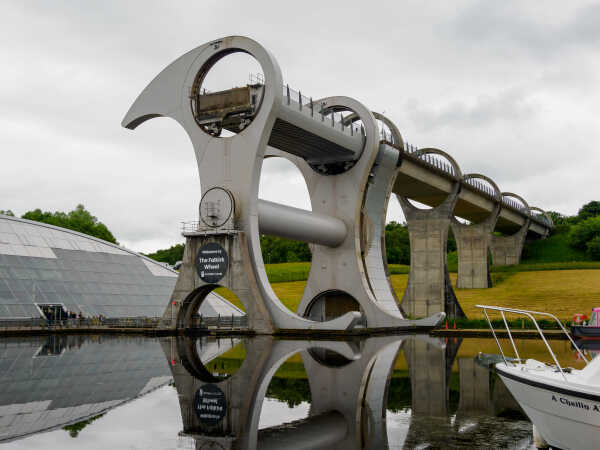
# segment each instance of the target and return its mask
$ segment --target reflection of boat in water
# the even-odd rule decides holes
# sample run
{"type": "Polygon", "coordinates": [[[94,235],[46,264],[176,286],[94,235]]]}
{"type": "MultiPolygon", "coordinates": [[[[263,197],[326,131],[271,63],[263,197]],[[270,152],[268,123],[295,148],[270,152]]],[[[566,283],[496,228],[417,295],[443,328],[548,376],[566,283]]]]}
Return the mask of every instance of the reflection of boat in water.
{"type": "Polygon", "coordinates": [[[587,323],[577,324],[571,326],[571,332],[574,337],[586,339],[593,338],[600,339],[600,308],[594,308],[590,319],[587,323]]]}
{"type": "MultiPolygon", "coordinates": [[[[600,339],[579,339],[574,342],[579,349],[589,351],[593,357],[597,356],[598,352],[600,352],[600,339]]],[[[577,352],[577,350],[574,351],[577,352]]]]}
{"type": "Polygon", "coordinates": [[[552,314],[507,308],[478,305],[484,312],[489,322],[488,311],[499,311],[503,319],[505,312],[526,316],[533,321],[555,364],[548,364],[531,359],[524,360],[520,357],[506,320],[504,320],[516,359],[507,359],[490,322],[490,326],[504,360],[494,366],[498,374],[535,426],[538,432],[550,446],[566,449],[597,449],[600,432],[600,358],[595,358],[590,363],[557,318],[552,314]],[[582,369],[562,368],[538,324],[534,316],[542,316],[551,318],[557,322],[580,356],[588,364],[582,369]]]}

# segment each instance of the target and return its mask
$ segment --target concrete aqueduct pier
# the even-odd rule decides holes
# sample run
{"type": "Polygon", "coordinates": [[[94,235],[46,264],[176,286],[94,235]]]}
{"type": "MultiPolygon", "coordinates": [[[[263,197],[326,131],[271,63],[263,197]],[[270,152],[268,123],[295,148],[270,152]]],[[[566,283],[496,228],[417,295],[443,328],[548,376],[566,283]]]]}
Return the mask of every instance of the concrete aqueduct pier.
{"type": "Polygon", "coordinates": [[[489,287],[488,250],[505,265],[518,260],[525,237],[546,237],[553,225],[543,210],[513,201],[519,196],[501,192],[487,176],[463,175],[457,162],[441,149],[417,149],[407,144],[392,121],[348,97],[307,98],[283,85],[282,73],[274,56],[260,44],[246,37],[230,36],[201,45],[172,62],[144,89],[123,119],[122,126],[132,129],[154,117],[172,117],[189,135],[197,158],[202,194],[199,207],[199,221],[185,230],[186,244],[182,268],[165,319],[174,318],[171,327],[186,328],[206,295],[218,286],[226,286],[238,296],[247,311],[249,329],[268,334],[281,330],[348,331],[359,328],[386,330],[435,326],[446,316],[463,315],[451,286],[446,265],[446,239],[451,223],[459,244],[459,287],[489,287]],[[305,290],[296,315],[283,306],[269,284],[261,254],[259,234],[269,234],[312,243],[312,265],[305,290]],[[294,162],[304,176],[310,196],[312,212],[257,199],[262,164],[265,157],[284,157],[294,162]],[[411,244],[411,274],[402,300],[396,298],[389,276],[385,254],[384,231],[387,206],[392,193],[398,197],[407,219],[411,244]],[[238,51],[254,56],[264,75],[256,83],[209,94],[203,88],[203,80],[218,60],[238,51]],[[501,231],[510,237],[494,237],[493,231],[501,231]],[[417,208],[411,201],[427,205],[432,209],[417,208]],[[471,222],[470,226],[456,221],[456,216],[471,222]],[[236,134],[224,138],[223,129],[236,134]],[[492,188],[475,178],[490,181],[492,188]]]}

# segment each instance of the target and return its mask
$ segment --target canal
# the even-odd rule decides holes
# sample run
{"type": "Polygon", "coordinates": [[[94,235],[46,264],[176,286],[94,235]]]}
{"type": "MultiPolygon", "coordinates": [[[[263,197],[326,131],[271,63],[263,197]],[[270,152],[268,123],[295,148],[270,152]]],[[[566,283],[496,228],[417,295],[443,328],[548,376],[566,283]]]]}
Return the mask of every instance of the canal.
{"type": "MultiPolygon", "coordinates": [[[[48,336],[0,339],[0,443],[7,449],[129,448],[134,449],[339,449],[533,448],[532,426],[499,378],[474,360],[479,353],[498,353],[493,339],[434,338],[427,335],[399,335],[346,340],[292,340],[261,336],[250,338],[169,337],[103,336],[48,336]]],[[[568,341],[551,341],[552,346],[564,366],[582,367],[568,341]]],[[[520,353],[544,361],[550,358],[539,339],[517,341],[520,353]]]]}

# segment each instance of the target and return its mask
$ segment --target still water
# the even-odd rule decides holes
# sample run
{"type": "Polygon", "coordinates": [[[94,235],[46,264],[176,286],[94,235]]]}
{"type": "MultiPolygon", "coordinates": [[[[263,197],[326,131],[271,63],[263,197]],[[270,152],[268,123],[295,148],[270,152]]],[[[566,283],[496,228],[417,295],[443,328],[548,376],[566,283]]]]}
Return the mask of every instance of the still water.
{"type": "MultiPolygon", "coordinates": [[[[477,353],[498,353],[492,339],[448,339],[419,335],[401,335],[344,341],[326,340],[279,340],[268,337],[215,339],[211,338],[153,338],[106,336],[56,336],[0,340],[0,444],[7,449],[234,449],[353,449],[532,448],[532,427],[498,377],[473,361],[477,353]]],[[[552,341],[552,346],[564,366],[581,367],[567,341],[552,341]]],[[[541,342],[525,340],[517,342],[523,355],[541,360],[549,359],[541,342]]]]}

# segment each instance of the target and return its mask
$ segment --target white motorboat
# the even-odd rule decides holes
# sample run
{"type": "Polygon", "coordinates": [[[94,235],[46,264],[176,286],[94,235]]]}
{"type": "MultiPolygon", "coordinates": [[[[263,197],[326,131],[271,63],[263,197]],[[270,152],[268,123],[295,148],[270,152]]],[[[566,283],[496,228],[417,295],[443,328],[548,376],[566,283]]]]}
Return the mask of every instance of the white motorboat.
{"type": "Polygon", "coordinates": [[[502,362],[495,364],[495,370],[534,425],[535,430],[552,448],[582,450],[600,450],[600,357],[594,359],[590,362],[577,346],[559,320],[553,314],[492,306],[478,305],[484,312],[502,356],[502,362]],[[554,363],[550,364],[530,359],[521,359],[504,313],[523,315],[532,320],[554,363]],[[541,316],[555,320],[587,366],[580,370],[562,367],[537,322],[535,318],[541,316]],[[500,312],[507,330],[507,334],[515,354],[515,359],[506,356],[487,313],[489,310],[500,312]]]}

